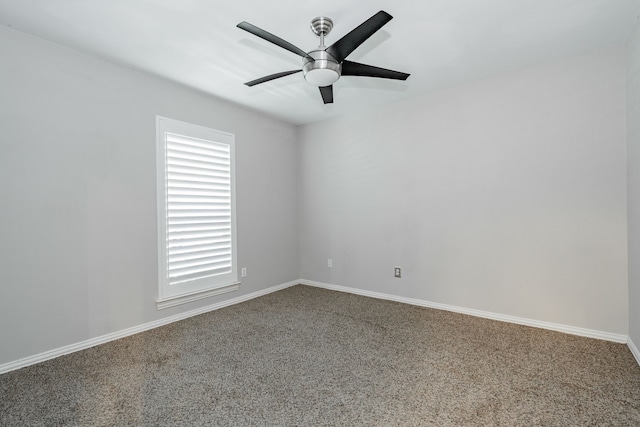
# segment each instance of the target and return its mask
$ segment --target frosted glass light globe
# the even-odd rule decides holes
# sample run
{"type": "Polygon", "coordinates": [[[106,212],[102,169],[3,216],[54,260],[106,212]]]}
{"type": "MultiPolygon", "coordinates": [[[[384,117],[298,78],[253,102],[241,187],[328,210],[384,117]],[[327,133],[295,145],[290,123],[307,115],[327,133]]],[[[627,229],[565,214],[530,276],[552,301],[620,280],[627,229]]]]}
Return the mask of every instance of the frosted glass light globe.
{"type": "Polygon", "coordinates": [[[336,82],[339,79],[340,75],[339,73],[332,69],[324,68],[310,69],[305,75],[306,81],[315,86],[322,87],[329,86],[336,82]]]}

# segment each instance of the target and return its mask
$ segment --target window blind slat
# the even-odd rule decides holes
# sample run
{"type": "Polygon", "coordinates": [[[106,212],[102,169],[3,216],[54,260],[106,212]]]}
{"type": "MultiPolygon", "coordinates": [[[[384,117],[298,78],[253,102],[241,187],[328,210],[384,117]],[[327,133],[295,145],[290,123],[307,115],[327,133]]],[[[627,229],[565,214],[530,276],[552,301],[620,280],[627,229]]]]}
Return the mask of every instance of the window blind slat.
{"type": "Polygon", "coordinates": [[[167,197],[186,197],[193,196],[200,197],[204,196],[208,197],[219,198],[226,200],[228,200],[229,195],[228,192],[222,191],[217,191],[208,189],[204,189],[183,187],[172,187],[167,190],[167,197]]]}
{"type": "MultiPolygon", "coordinates": [[[[222,216],[218,217],[212,216],[212,221],[207,223],[213,228],[222,225],[230,227],[230,222],[228,214],[227,216],[222,216]]],[[[203,224],[202,222],[188,222],[174,223],[172,222],[166,229],[171,232],[181,230],[185,227],[194,226],[194,225],[203,224]]],[[[177,217],[175,221],[181,220],[185,218],[190,218],[188,217],[177,217]]]]}
{"type": "Polygon", "coordinates": [[[229,178],[224,176],[212,176],[204,177],[200,175],[181,172],[170,172],[168,175],[169,182],[168,183],[168,188],[176,187],[180,188],[182,184],[186,184],[190,183],[196,185],[196,184],[208,186],[204,188],[217,188],[221,190],[228,189],[230,182],[229,178]]]}
{"type": "Polygon", "coordinates": [[[217,238],[230,238],[231,234],[230,234],[229,230],[208,230],[203,232],[195,231],[183,231],[174,233],[170,232],[168,234],[168,242],[169,246],[173,246],[175,244],[177,246],[183,246],[188,244],[190,239],[217,238]]]}
{"type": "Polygon", "coordinates": [[[228,215],[229,211],[229,207],[222,207],[208,206],[206,205],[202,206],[198,206],[194,204],[186,205],[181,205],[177,204],[172,206],[172,207],[168,214],[169,217],[173,216],[175,213],[177,216],[185,214],[198,214],[202,216],[208,216],[213,215],[222,214],[226,213],[228,215]]]}
{"type": "Polygon", "coordinates": [[[229,169],[228,159],[220,158],[219,157],[215,158],[214,157],[208,158],[205,156],[198,156],[182,155],[167,153],[167,165],[183,165],[191,167],[202,168],[208,169],[210,165],[214,166],[218,169],[224,171],[229,169]]]}
{"type": "Polygon", "coordinates": [[[205,217],[209,216],[209,212],[212,213],[230,212],[231,206],[227,203],[210,203],[188,202],[174,202],[172,208],[171,214],[175,213],[178,214],[182,214],[186,212],[190,212],[195,214],[199,212],[208,212],[201,215],[205,217]]]}
{"type": "Polygon", "coordinates": [[[187,203],[191,202],[202,203],[206,203],[219,204],[230,205],[230,203],[227,196],[220,195],[198,194],[167,194],[167,201],[171,203],[187,203]]]}
{"type": "Polygon", "coordinates": [[[209,224],[212,226],[216,226],[225,223],[230,223],[230,218],[229,211],[223,212],[212,210],[203,210],[199,211],[186,211],[186,215],[179,215],[180,211],[176,211],[176,215],[168,216],[168,229],[172,229],[173,227],[178,226],[201,224],[209,224]],[[199,218],[207,218],[204,221],[199,218]]]}
{"type": "Polygon", "coordinates": [[[227,236],[220,236],[216,237],[205,237],[189,239],[188,241],[172,241],[167,247],[170,253],[172,252],[193,247],[204,244],[223,244],[230,245],[231,239],[227,236]]]}
{"type": "Polygon", "coordinates": [[[175,164],[170,164],[166,167],[169,174],[184,174],[188,179],[192,180],[210,182],[211,179],[217,179],[221,182],[228,182],[229,178],[229,174],[228,171],[221,169],[206,169],[195,166],[175,164]]]}
{"type": "Polygon", "coordinates": [[[182,180],[176,177],[172,177],[171,186],[167,187],[167,191],[174,191],[197,190],[201,190],[212,191],[223,194],[230,194],[230,192],[227,185],[220,186],[215,184],[207,183],[196,181],[182,180]]]}
{"type": "Polygon", "coordinates": [[[184,156],[181,157],[176,155],[167,155],[167,164],[173,166],[183,166],[206,169],[211,165],[215,165],[219,170],[224,171],[228,171],[229,169],[228,163],[223,159],[218,158],[214,160],[208,160],[204,157],[200,158],[195,158],[184,156]]]}
{"type": "MultiPolygon", "coordinates": [[[[222,226],[218,228],[188,228],[180,229],[173,232],[173,236],[183,236],[189,233],[194,239],[220,239],[218,240],[228,239],[228,226],[222,226]]],[[[200,242],[191,243],[191,239],[174,239],[171,242],[171,247],[186,246],[192,246],[195,244],[199,244],[200,242]]]]}
{"type": "Polygon", "coordinates": [[[222,242],[218,242],[199,244],[187,246],[182,246],[174,247],[170,248],[169,252],[173,255],[178,255],[191,252],[195,252],[207,250],[217,250],[223,248],[228,247],[228,241],[224,241],[222,242]]]}
{"type": "Polygon", "coordinates": [[[230,218],[225,219],[223,218],[214,218],[206,217],[194,216],[192,217],[177,217],[169,218],[168,224],[171,226],[176,225],[185,225],[202,223],[217,224],[222,223],[226,223],[230,224],[230,218]]]}
{"type": "MultiPolygon", "coordinates": [[[[205,214],[192,215],[187,212],[175,211],[168,219],[168,224],[176,224],[180,222],[180,221],[184,221],[202,217],[205,214]]],[[[206,215],[215,221],[220,221],[225,220],[229,221],[230,219],[229,215],[206,215]]]]}
{"type": "Polygon", "coordinates": [[[176,233],[185,231],[206,230],[211,229],[216,230],[224,230],[228,229],[231,224],[229,221],[208,221],[206,222],[192,222],[184,224],[175,224],[171,225],[171,230],[176,233]]]}

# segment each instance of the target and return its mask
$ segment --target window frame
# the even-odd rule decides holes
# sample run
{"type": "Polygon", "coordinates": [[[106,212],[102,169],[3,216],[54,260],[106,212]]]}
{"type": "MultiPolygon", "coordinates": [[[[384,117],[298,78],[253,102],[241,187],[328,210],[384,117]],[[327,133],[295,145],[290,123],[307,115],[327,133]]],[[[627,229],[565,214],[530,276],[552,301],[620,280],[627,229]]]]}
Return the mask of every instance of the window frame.
{"type": "Polygon", "coordinates": [[[236,209],[235,166],[235,135],[203,126],[164,117],[156,115],[156,157],[157,215],[158,273],[158,290],[157,309],[163,309],[239,289],[237,251],[236,209]],[[192,139],[205,140],[229,146],[230,156],[229,166],[230,188],[230,218],[231,240],[231,271],[225,274],[170,284],[168,272],[167,217],[168,191],[167,182],[167,133],[179,135],[192,139]]]}

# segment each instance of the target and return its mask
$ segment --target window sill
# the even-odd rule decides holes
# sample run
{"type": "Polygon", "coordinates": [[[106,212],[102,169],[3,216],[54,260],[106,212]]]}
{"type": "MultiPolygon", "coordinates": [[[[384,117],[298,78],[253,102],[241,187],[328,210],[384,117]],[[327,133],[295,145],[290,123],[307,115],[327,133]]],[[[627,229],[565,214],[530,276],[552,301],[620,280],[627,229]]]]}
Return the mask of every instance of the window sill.
{"type": "Polygon", "coordinates": [[[202,299],[221,294],[238,290],[241,282],[235,282],[218,288],[195,292],[188,294],[184,294],[166,298],[156,301],[157,309],[160,310],[184,304],[202,299]]]}

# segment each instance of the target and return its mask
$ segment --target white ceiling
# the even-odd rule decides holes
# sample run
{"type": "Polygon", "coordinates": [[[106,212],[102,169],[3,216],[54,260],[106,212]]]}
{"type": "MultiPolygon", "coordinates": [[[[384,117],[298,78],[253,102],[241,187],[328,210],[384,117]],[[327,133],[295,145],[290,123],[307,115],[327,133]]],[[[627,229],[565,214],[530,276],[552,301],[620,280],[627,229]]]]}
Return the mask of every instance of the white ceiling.
{"type": "Polygon", "coordinates": [[[303,124],[364,110],[433,90],[528,66],[600,47],[623,44],[640,13],[640,0],[326,0],[322,1],[278,0],[271,1],[249,0],[214,1],[207,0],[0,0],[0,24],[59,43],[118,64],[156,74],[210,94],[242,104],[295,124],[303,124]],[[288,41],[306,51],[316,48],[319,40],[309,29],[311,18],[328,15],[334,22],[334,27],[325,44],[329,45],[380,10],[388,11],[395,18],[352,53],[349,60],[410,73],[407,81],[344,76],[334,86],[334,104],[324,105],[317,88],[309,85],[300,73],[249,88],[242,83],[270,74],[300,67],[302,58],[235,27],[240,21],[247,21],[288,41]]]}

